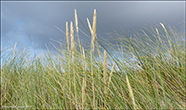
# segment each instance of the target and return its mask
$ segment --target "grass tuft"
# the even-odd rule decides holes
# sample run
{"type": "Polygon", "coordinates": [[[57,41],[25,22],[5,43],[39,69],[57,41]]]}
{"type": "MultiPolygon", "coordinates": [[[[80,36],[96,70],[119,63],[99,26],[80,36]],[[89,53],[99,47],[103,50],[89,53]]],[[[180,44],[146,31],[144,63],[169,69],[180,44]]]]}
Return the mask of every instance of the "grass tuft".
{"type": "Polygon", "coordinates": [[[123,30],[124,35],[118,34],[117,32],[111,33],[105,41],[105,44],[108,44],[107,48],[95,37],[100,37],[96,32],[96,9],[94,12],[92,27],[87,17],[87,21],[89,29],[87,31],[90,35],[87,34],[78,28],[78,19],[85,26],[78,16],[75,9],[75,25],[77,34],[74,35],[73,22],[70,22],[70,27],[71,49],[70,47],[68,23],[66,21],[66,33],[67,45],[60,43],[60,47],[55,47],[57,51],[56,55],[51,55],[49,48],[47,53],[37,54],[33,56],[27,49],[21,50],[16,50],[16,45],[11,49],[1,50],[1,105],[2,109],[10,107],[18,108],[41,109],[186,109],[186,84],[185,86],[186,78],[186,69],[185,37],[185,33],[180,33],[176,30],[161,23],[155,26],[150,26],[144,29],[140,32],[136,32],[129,38],[123,30]],[[91,48],[89,49],[82,46],[79,39],[79,31],[91,38],[91,48]],[[109,36],[111,36],[112,43],[114,38],[116,38],[117,45],[110,43],[109,36]],[[74,37],[78,37],[78,44],[77,44],[74,37]],[[97,46],[96,50],[93,48],[97,46]]]}

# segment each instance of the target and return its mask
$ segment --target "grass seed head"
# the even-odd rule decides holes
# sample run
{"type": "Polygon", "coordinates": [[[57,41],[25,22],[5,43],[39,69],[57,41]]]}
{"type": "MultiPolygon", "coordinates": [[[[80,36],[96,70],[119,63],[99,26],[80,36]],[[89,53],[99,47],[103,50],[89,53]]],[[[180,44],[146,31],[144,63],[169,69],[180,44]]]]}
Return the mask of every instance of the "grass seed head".
{"type": "Polygon", "coordinates": [[[68,22],[66,22],[66,32],[67,44],[67,48],[69,52],[69,31],[68,26],[68,22]]]}
{"type": "Polygon", "coordinates": [[[74,9],[75,13],[75,21],[76,29],[77,35],[79,33],[78,22],[77,13],[76,9],[74,9]]]}
{"type": "Polygon", "coordinates": [[[87,21],[89,28],[89,29],[91,33],[91,36],[93,34],[91,26],[88,18],[87,17],[87,21]]]}
{"type": "Polygon", "coordinates": [[[96,34],[96,10],[94,9],[93,23],[92,30],[92,49],[93,51],[92,52],[94,53],[94,46],[96,34]]]}
{"type": "Polygon", "coordinates": [[[92,26],[93,32],[93,36],[95,39],[96,33],[96,10],[94,9],[93,24],[93,28],[92,26]]]}
{"type": "Polygon", "coordinates": [[[132,88],[131,88],[129,80],[127,75],[126,74],[126,79],[129,91],[130,95],[131,98],[133,103],[134,109],[136,109],[136,105],[133,93],[132,88]]]}
{"type": "Polygon", "coordinates": [[[163,23],[160,22],[160,24],[163,28],[166,34],[168,34],[168,33],[163,23]]]}
{"type": "Polygon", "coordinates": [[[75,53],[75,46],[74,37],[74,33],[73,24],[71,20],[70,30],[71,28],[71,45],[72,55],[73,61],[74,63],[75,53]]]}

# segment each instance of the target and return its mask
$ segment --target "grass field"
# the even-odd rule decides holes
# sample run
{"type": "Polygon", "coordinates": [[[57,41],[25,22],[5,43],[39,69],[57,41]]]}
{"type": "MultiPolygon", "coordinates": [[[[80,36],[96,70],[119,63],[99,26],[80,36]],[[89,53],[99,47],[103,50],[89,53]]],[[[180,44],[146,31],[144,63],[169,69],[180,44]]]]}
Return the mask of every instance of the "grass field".
{"type": "Polygon", "coordinates": [[[7,108],[11,108],[54,109],[186,109],[186,70],[185,33],[181,34],[174,28],[169,28],[161,23],[156,27],[150,26],[138,33],[133,34],[130,38],[123,32],[124,35],[121,35],[116,32],[110,35],[116,38],[116,35],[118,44],[107,44],[111,47],[109,50],[97,40],[96,29],[96,18],[97,20],[96,10],[94,10],[93,22],[91,23],[87,18],[88,28],[88,34],[83,33],[91,38],[91,49],[85,49],[81,44],[79,32],[83,32],[78,27],[78,17],[75,9],[75,22],[66,23],[66,32],[67,44],[61,44],[61,48],[56,48],[58,52],[54,58],[50,53],[50,51],[42,57],[35,56],[30,58],[31,54],[25,50],[21,52],[15,51],[16,43],[13,49],[1,51],[1,106],[3,109],[7,108]],[[78,41],[74,41],[74,37],[78,37],[78,41]]]}

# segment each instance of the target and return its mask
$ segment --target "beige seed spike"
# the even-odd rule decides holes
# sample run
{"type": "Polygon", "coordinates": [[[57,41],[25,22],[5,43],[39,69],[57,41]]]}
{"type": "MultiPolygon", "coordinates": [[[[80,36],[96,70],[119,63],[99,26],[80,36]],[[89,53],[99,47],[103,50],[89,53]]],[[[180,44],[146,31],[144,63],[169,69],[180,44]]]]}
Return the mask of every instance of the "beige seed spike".
{"type": "Polygon", "coordinates": [[[74,9],[75,13],[75,21],[76,29],[77,35],[79,33],[78,22],[77,13],[76,9],[74,9]]]}
{"type": "Polygon", "coordinates": [[[132,100],[134,108],[134,110],[138,109],[137,108],[134,97],[132,89],[130,85],[130,83],[127,75],[126,74],[126,79],[129,91],[130,96],[132,100]]]}
{"type": "Polygon", "coordinates": [[[91,26],[88,18],[87,17],[87,21],[89,28],[89,29],[91,33],[91,36],[93,34],[91,26]]]}
{"type": "Polygon", "coordinates": [[[69,31],[68,26],[68,22],[66,22],[66,32],[67,44],[67,48],[69,52],[69,31]]]}
{"type": "Polygon", "coordinates": [[[75,47],[74,36],[74,32],[72,20],[70,25],[71,31],[71,45],[72,55],[73,61],[74,63],[75,55],[75,47]]]}
{"type": "Polygon", "coordinates": [[[92,30],[92,53],[94,53],[94,46],[96,34],[96,10],[94,9],[93,23],[92,30]]]}

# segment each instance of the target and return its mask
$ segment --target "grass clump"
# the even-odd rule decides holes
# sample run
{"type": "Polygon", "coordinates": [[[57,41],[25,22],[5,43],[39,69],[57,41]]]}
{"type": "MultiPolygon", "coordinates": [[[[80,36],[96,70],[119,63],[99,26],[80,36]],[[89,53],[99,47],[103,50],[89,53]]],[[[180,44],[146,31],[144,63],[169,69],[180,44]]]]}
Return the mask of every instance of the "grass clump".
{"type": "Polygon", "coordinates": [[[110,44],[108,45],[114,50],[109,50],[105,47],[97,40],[96,36],[96,10],[94,10],[93,24],[92,28],[87,17],[88,24],[92,38],[90,51],[82,46],[79,40],[77,44],[73,37],[79,37],[79,31],[81,31],[78,27],[77,13],[75,9],[75,23],[77,36],[74,35],[73,22],[70,23],[70,37],[69,35],[68,22],[66,22],[66,29],[67,47],[62,45],[60,46],[63,48],[57,48],[58,52],[57,56],[51,56],[50,51],[41,58],[37,56],[32,57],[29,53],[24,50],[23,52],[15,52],[16,44],[13,50],[6,50],[1,52],[2,67],[1,70],[1,107],[5,108],[11,106],[17,108],[22,107],[36,109],[185,109],[186,101],[186,84],[185,86],[186,78],[185,74],[186,72],[186,55],[184,45],[185,41],[184,37],[185,33],[181,35],[170,27],[168,31],[165,27],[164,24],[160,23],[159,27],[151,27],[141,31],[143,33],[135,33],[130,39],[124,31],[125,36],[121,35],[116,32],[109,35],[112,37],[117,35],[118,45],[110,44]],[[98,52],[99,58],[94,55],[98,52]],[[70,46],[69,36],[71,40],[71,49],[70,46]],[[104,61],[102,61],[102,56],[104,56],[104,61]]]}

